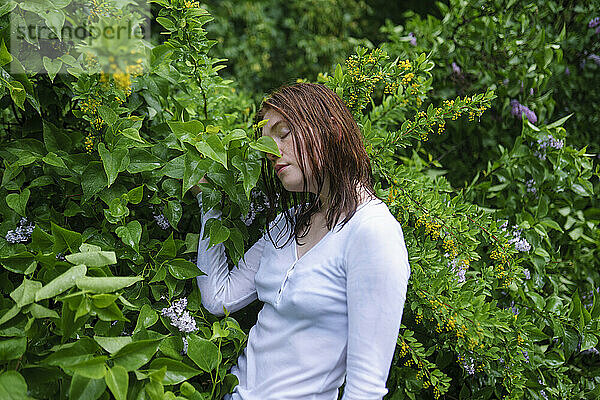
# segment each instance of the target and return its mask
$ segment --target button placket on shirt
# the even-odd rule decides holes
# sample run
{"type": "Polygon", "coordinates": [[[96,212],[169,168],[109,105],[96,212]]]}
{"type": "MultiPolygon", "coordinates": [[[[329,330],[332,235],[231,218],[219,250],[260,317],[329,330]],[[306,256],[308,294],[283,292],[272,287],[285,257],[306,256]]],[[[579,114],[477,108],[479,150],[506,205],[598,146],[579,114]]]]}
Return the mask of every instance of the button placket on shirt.
{"type": "Polygon", "coordinates": [[[296,260],[288,269],[286,273],[277,295],[276,303],[279,303],[282,297],[282,294],[286,284],[293,271],[296,264],[297,264],[298,260],[296,260]]]}

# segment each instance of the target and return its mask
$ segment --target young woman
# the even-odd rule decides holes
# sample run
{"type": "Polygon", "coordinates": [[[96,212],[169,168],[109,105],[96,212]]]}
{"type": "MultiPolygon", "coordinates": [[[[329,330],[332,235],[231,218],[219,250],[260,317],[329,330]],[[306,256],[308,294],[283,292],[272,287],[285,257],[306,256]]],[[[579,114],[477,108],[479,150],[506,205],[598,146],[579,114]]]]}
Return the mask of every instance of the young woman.
{"type": "MultiPolygon", "coordinates": [[[[385,204],[374,195],[370,164],[359,129],[350,112],[335,93],[323,85],[302,83],[281,88],[264,101],[255,121],[268,120],[262,129],[262,135],[270,136],[278,146],[281,158],[268,154],[262,172],[271,206],[271,218],[278,200],[283,211],[269,224],[265,233],[245,254],[236,267],[228,270],[223,243],[209,248],[201,229],[198,253],[198,267],[206,274],[197,277],[204,307],[214,315],[223,315],[225,309],[233,313],[257,299],[264,303],[255,326],[250,330],[246,348],[231,371],[240,380],[233,393],[224,398],[235,400],[336,400],[345,377],[344,400],[378,400],[387,393],[386,382],[398,335],[410,271],[402,229],[385,204]]],[[[220,218],[220,211],[213,209],[202,216],[202,227],[211,218],[220,218]]],[[[197,198],[202,209],[202,193],[197,198]]]]}

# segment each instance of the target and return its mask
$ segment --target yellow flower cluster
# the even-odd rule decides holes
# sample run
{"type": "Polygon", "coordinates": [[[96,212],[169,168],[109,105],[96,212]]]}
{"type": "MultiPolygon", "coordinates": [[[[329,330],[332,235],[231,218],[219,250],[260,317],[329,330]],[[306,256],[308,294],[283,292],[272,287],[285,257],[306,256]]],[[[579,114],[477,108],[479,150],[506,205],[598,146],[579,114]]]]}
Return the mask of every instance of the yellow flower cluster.
{"type": "Polygon", "coordinates": [[[89,132],[86,137],[84,141],[84,145],[86,152],[91,154],[93,150],[94,146],[94,135],[90,132],[89,132]]]}
{"type": "Polygon", "coordinates": [[[430,236],[432,240],[437,240],[440,236],[440,232],[441,224],[431,221],[428,214],[422,214],[417,220],[414,226],[418,228],[421,226],[425,226],[425,234],[430,236]]]}
{"type": "Polygon", "coordinates": [[[384,89],[384,94],[394,94],[397,90],[399,86],[400,85],[396,82],[390,82],[388,85],[387,83],[384,89]]]}
{"type": "Polygon", "coordinates": [[[199,3],[198,1],[192,2],[188,0],[185,0],[184,4],[185,8],[197,8],[199,7],[199,3]]]}
{"type": "Polygon", "coordinates": [[[399,61],[398,66],[399,68],[404,70],[408,70],[412,68],[411,62],[407,59],[408,60],[403,60],[399,61]]]}
{"type": "Polygon", "coordinates": [[[412,81],[415,76],[413,72],[407,74],[402,77],[402,83],[403,85],[407,85],[412,81]]]}
{"type": "Polygon", "coordinates": [[[440,135],[445,131],[445,121],[442,121],[442,122],[438,124],[438,128],[437,132],[439,136],[440,135]]]}
{"type": "Polygon", "coordinates": [[[97,108],[102,104],[101,101],[96,98],[92,97],[90,97],[85,100],[80,102],[79,105],[80,110],[85,113],[90,114],[96,114],[97,112],[97,108]]]}
{"type": "Polygon", "coordinates": [[[453,239],[447,236],[446,236],[443,241],[443,248],[446,253],[448,253],[450,258],[455,258],[458,254],[458,249],[453,239]]]}
{"type": "Polygon", "coordinates": [[[415,316],[415,322],[416,324],[420,324],[421,323],[423,319],[423,315],[421,313],[417,313],[415,316]]]}
{"type": "Polygon", "coordinates": [[[405,357],[408,353],[409,347],[407,343],[403,340],[399,348],[399,357],[401,358],[405,357]]]}
{"type": "Polygon", "coordinates": [[[102,126],[103,126],[104,122],[100,117],[97,117],[90,121],[90,123],[93,129],[97,130],[101,130],[102,126]]]}
{"type": "Polygon", "coordinates": [[[90,22],[93,17],[109,16],[111,10],[110,5],[109,3],[103,0],[92,0],[92,8],[90,12],[90,15],[88,15],[88,22],[89,20],[90,22]]]}

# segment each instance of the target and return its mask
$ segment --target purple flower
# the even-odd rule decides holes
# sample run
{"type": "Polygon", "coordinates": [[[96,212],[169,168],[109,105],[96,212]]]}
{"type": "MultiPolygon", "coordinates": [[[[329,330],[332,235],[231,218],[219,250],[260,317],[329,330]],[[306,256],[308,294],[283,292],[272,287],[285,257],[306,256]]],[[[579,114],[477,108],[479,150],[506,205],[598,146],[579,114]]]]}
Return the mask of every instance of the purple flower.
{"type": "Polygon", "coordinates": [[[537,121],[537,117],[535,113],[527,107],[519,103],[517,100],[513,99],[510,103],[512,108],[511,112],[512,114],[520,119],[522,118],[522,114],[524,113],[526,118],[532,123],[536,123],[537,121]]]}
{"type": "Polygon", "coordinates": [[[595,32],[596,34],[600,34],[600,26],[598,26],[597,28],[596,26],[595,32]]]}
{"type": "Polygon", "coordinates": [[[531,87],[529,92],[531,96],[532,95],[534,94],[534,89],[532,88],[531,87]]]}
{"type": "Polygon", "coordinates": [[[590,28],[594,28],[600,25],[600,17],[597,17],[593,18],[589,21],[588,26],[590,28]]]}
{"type": "Polygon", "coordinates": [[[526,362],[529,363],[529,358],[528,351],[524,350],[526,351],[522,351],[522,353],[524,357],[526,362]]]}
{"type": "Polygon", "coordinates": [[[515,243],[515,249],[522,252],[527,252],[531,249],[531,245],[528,243],[526,239],[522,238],[520,240],[515,243]]]}
{"type": "Polygon", "coordinates": [[[198,330],[195,319],[191,315],[186,309],[187,305],[187,299],[185,298],[180,299],[180,300],[173,302],[171,306],[167,308],[163,308],[161,311],[161,315],[168,317],[171,321],[171,325],[177,328],[180,332],[189,333],[194,332],[198,330]]]}
{"type": "Polygon", "coordinates": [[[527,192],[534,193],[534,195],[537,191],[537,190],[535,186],[536,183],[534,179],[532,178],[533,179],[529,179],[526,183],[526,188],[527,192]]]}
{"type": "Polygon", "coordinates": [[[410,37],[410,39],[409,41],[412,46],[416,46],[417,45],[417,41],[416,37],[413,32],[410,32],[408,36],[410,37]]]}
{"type": "Polygon", "coordinates": [[[527,279],[527,280],[531,279],[531,275],[529,270],[528,269],[524,269],[523,272],[525,279],[527,279]]]}
{"type": "Polygon", "coordinates": [[[472,357],[468,357],[468,359],[464,356],[459,354],[458,359],[467,373],[470,375],[474,375],[475,373],[475,367],[474,360],[472,357]]]}
{"type": "Polygon", "coordinates": [[[26,242],[30,240],[32,234],[35,227],[35,224],[28,223],[28,219],[22,217],[19,223],[14,230],[9,230],[4,238],[9,242],[14,244],[22,242],[26,242]]]}
{"type": "Polygon", "coordinates": [[[157,215],[153,215],[154,218],[157,224],[161,229],[165,230],[169,229],[170,225],[170,224],[168,220],[164,215],[165,214],[161,214],[157,215]]]}
{"type": "Polygon", "coordinates": [[[452,62],[451,66],[454,74],[459,75],[461,74],[461,68],[454,62],[452,62]]]}
{"type": "Polygon", "coordinates": [[[566,75],[570,75],[570,71],[569,67],[566,67],[565,69],[565,73],[566,75]]]}
{"type": "Polygon", "coordinates": [[[595,54],[592,54],[587,57],[590,59],[596,64],[600,66],[600,56],[599,56],[595,54]]]}
{"type": "Polygon", "coordinates": [[[455,258],[455,259],[449,262],[448,261],[448,266],[451,270],[454,274],[455,273],[458,278],[458,283],[461,283],[466,281],[466,271],[468,267],[468,263],[458,260],[460,259],[455,258]]]}

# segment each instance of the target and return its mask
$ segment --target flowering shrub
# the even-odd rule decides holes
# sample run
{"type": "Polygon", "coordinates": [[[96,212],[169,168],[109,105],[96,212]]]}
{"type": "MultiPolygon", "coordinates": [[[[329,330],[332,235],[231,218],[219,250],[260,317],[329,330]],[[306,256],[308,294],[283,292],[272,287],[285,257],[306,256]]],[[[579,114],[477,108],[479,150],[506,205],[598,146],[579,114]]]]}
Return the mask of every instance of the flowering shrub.
{"type": "MultiPolygon", "coordinates": [[[[243,350],[247,334],[232,315],[217,318],[204,311],[194,278],[200,273],[194,261],[199,232],[198,205],[188,190],[206,174],[204,208],[220,207],[223,218],[209,221],[207,232],[211,244],[224,243],[229,260],[235,265],[267,222],[261,212],[265,202],[258,178],[264,153],[278,152],[271,138],[255,138],[252,123],[253,101],[218,75],[222,60],[211,57],[214,42],[207,39],[204,27],[212,17],[193,1],[157,0],[152,3],[164,42],[152,46],[140,39],[141,56],[123,66],[120,58],[108,59],[109,72],[99,73],[102,56],[83,43],[40,61],[48,75],[26,69],[21,73],[8,70],[10,60],[23,64],[28,57],[7,46],[9,29],[3,29],[0,41],[1,126],[0,239],[0,391],[14,398],[220,399],[238,383],[228,371],[243,350]]],[[[596,358],[600,309],[597,293],[598,272],[590,273],[589,265],[598,264],[596,214],[580,207],[597,194],[591,182],[594,172],[588,154],[569,145],[562,121],[534,126],[527,117],[510,151],[499,147],[501,156],[462,190],[457,190],[432,166],[443,167],[437,160],[421,158],[420,145],[449,135],[452,121],[477,126],[495,104],[497,93],[489,89],[436,99],[436,65],[425,53],[403,58],[380,49],[360,48],[341,65],[317,78],[341,95],[360,125],[373,166],[375,189],[402,224],[413,271],[401,330],[388,381],[389,398],[559,398],[597,395],[600,381],[595,370],[582,368],[596,358]]],[[[7,27],[9,14],[27,20],[63,14],[61,3],[40,3],[35,7],[11,1],[0,7],[0,26],[7,27]]],[[[86,19],[116,18],[123,12],[95,4],[86,19]]],[[[407,42],[416,49],[425,42],[417,29],[407,42]]],[[[466,73],[457,63],[456,77],[466,73]]]]}

